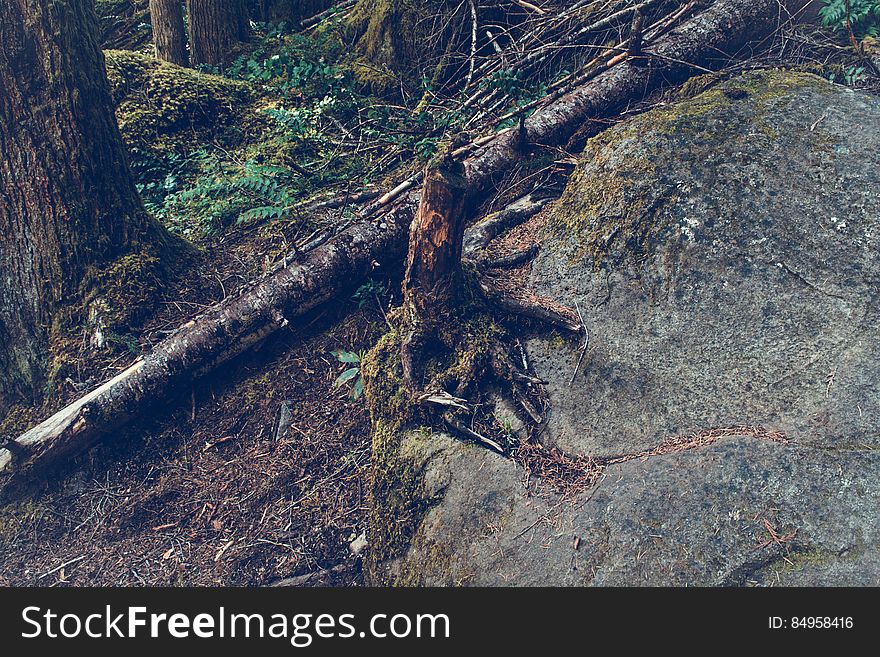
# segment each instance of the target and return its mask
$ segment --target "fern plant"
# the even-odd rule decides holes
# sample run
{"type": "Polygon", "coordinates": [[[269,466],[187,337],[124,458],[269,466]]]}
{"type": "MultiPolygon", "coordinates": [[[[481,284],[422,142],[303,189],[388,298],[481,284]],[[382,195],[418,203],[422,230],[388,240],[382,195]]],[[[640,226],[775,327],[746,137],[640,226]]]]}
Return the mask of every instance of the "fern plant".
{"type": "Polygon", "coordinates": [[[880,32],[880,0],[823,0],[824,5],[818,12],[823,25],[841,32],[848,32],[847,17],[855,38],[860,40],[866,37],[877,37],[880,32]]]}
{"type": "Polygon", "coordinates": [[[296,173],[283,167],[264,164],[249,160],[241,164],[221,161],[215,154],[203,153],[199,156],[198,173],[193,181],[182,189],[173,191],[165,195],[161,203],[148,208],[158,217],[166,219],[167,223],[179,232],[189,236],[212,233],[221,227],[233,224],[243,224],[280,218],[286,215],[294,205],[297,194],[296,173]]]}

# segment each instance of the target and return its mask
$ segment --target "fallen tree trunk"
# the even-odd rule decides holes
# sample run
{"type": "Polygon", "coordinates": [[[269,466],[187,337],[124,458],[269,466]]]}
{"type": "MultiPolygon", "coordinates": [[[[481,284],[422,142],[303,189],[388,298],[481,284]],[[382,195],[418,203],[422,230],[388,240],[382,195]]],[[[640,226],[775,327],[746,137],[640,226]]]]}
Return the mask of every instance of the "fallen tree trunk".
{"type": "MultiPolygon", "coordinates": [[[[217,367],[340,293],[344,287],[368,274],[377,260],[385,264],[403,260],[409,228],[420,198],[417,188],[401,195],[390,209],[368,222],[357,223],[294,263],[277,270],[185,324],[146,355],[106,383],[15,439],[11,449],[0,449],[0,472],[36,472],[62,458],[85,450],[105,434],[121,426],[158,399],[217,367]]],[[[637,62],[625,60],[533,114],[524,122],[523,130],[507,130],[463,162],[469,195],[473,198],[482,194],[532,146],[564,145],[585,121],[610,115],[662,85],[677,82],[772,33],[784,16],[784,4],[774,0],[721,0],[645,49],[637,62]]]]}

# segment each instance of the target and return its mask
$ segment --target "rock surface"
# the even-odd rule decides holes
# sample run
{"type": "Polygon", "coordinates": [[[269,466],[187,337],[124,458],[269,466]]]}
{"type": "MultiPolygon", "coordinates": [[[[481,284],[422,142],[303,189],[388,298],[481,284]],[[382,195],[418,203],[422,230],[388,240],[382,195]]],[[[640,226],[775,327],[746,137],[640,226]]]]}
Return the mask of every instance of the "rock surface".
{"type": "Polygon", "coordinates": [[[423,474],[423,495],[432,501],[404,554],[375,568],[376,580],[398,583],[512,585],[808,585],[880,583],[880,336],[878,298],[880,227],[880,98],[840,88],[805,74],[761,72],[719,83],[692,99],[652,111],[609,130],[589,144],[566,192],[548,216],[548,237],[532,269],[531,283],[538,292],[583,309],[590,334],[589,351],[570,386],[580,347],[542,338],[531,339],[529,349],[537,374],[547,379],[552,411],[543,440],[571,454],[603,457],[644,452],[668,438],[724,427],[763,427],[786,434],[789,445],[745,435],[727,435],[707,446],[610,465],[595,488],[559,497],[536,489],[513,462],[448,437],[412,434],[400,450],[423,474]]]}

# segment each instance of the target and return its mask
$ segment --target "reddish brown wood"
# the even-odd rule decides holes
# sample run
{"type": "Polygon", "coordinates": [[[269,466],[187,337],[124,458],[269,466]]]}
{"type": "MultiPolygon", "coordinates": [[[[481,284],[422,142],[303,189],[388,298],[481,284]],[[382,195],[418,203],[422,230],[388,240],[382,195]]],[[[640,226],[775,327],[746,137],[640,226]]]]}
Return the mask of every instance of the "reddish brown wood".
{"type": "Polygon", "coordinates": [[[406,270],[403,287],[407,329],[407,334],[402,342],[401,353],[404,379],[412,390],[417,388],[414,359],[415,353],[438,328],[449,320],[450,313],[457,303],[461,279],[461,261],[466,217],[464,209],[468,188],[463,165],[448,157],[426,170],[419,208],[411,225],[406,270]]]}

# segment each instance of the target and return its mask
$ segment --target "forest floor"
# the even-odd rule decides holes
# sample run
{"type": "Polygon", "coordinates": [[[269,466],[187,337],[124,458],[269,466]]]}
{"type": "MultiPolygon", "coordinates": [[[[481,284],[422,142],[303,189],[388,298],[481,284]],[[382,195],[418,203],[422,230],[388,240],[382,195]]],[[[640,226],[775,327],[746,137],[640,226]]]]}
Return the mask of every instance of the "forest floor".
{"type": "MultiPolygon", "coordinates": [[[[177,395],[147,419],[111,435],[33,497],[0,508],[0,547],[4,555],[0,585],[266,585],[294,576],[320,573],[309,584],[354,585],[361,583],[360,560],[350,547],[366,530],[366,496],[370,478],[370,420],[362,400],[352,399],[351,386],[334,384],[346,366],[330,353],[339,349],[355,353],[370,348],[386,329],[384,312],[399,301],[400,271],[382,271],[360,288],[354,280],[350,296],[339,300],[177,395]],[[278,426],[283,407],[290,410],[289,428],[278,426]]],[[[308,232],[300,223],[275,218],[222,228],[199,239],[200,252],[182,279],[162,292],[163,300],[131,340],[100,352],[81,354],[80,377],[68,378],[55,404],[71,400],[129,363],[134,355],[162,339],[166,333],[256,277],[308,232]]],[[[575,163],[576,153],[551,153],[512,173],[484,209],[493,209],[535,189],[556,197],[575,163]]],[[[493,245],[496,255],[536,235],[538,227],[533,221],[493,245]]],[[[630,108],[619,120],[659,104],[672,103],[680,92],[667,89],[630,108]]],[[[804,65],[806,47],[778,48],[770,64],[804,65]]],[[[324,222],[343,222],[348,216],[346,207],[325,212],[324,222]]],[[[190,183],[201,190],[211,172],[199,171],[190,183]]],[[[864,76],[859,83],[863,88],[880,88],[880,79],[864,76]]],[[[400,155],[401,160],[421,143],[414,137],[400,155]]],[[[509,280],[523,280],[527,269],[520,269],[509,280]]],[[[287,201],[278,197],[269,204],[279,206],[287,201]]],[[[217,143],[213,136],[200,145],[217,143]]],[[[271,51],[260,54],[269,62],[271,51]]]]}
{"type": "Polygon", "coordinates": [[[286,577],[342,565],[325,584],[352,584],[359,580],[358,564],[348,546],[362,532],[370,458],[369,419],[362,403],[351,400],[349,390],[332,385],[340,369],[330,350],[368,348],[381,332],[384,322],[375,301],[361,307],[345,302],[311,319],[310,323],[267,344],[258,352],[199,384],[156,416],[162,418],[114,435],[87,457],[76,472],[33,499],[5,509],[0,517],[0,534],[5,557],[0,579],[2,585],[262,585],[286,577]],[[282,404],[290,408],[289,430],[278,432],[282,404]]]}

